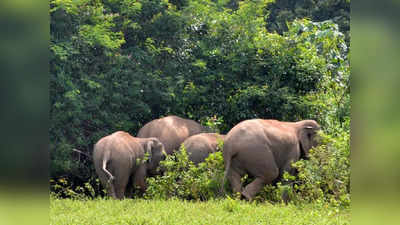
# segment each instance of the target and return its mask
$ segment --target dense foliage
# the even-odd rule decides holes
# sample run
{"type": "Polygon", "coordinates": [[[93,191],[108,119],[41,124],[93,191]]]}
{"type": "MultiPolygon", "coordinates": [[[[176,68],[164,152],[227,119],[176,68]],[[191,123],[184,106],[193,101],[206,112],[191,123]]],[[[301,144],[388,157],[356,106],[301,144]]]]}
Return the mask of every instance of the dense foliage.
{"type": "MultiPolygon", "coordinates": [[[[135,135],[140,127],[150,120],[171,114],[194,119],[225,133],[240,121],[252,118],[270,118],[289,121],[316,119],[336,145],[337,153],[328,146],[325,161],[335,161],[329,169],[333,169],[339,153],[348,161],[349,147],[348,138],[350,103],[348,49],[343,32],[348,33],[348,1],[299,1],[293,5],[290,0],[273,2],[266,0],[244,1],[224,0],[220,1],[202,0],[52,0],[50,9],[51,19],[50,68],[50,104],[51,176],[59,186],[60,178],[68,180],[68,185],[84,187],[87,182],[96,186],[92,163],[89,158],[71,150],[75,147],[90,155],[94,143],[102,137],[117,130],[123,130],[135,135]],[[286,16],[284,10],[289,7],[295,16],[286,16]],[[284,21],[305,17],[310,18],[294,20],[283,27],[284,21]]],[[[319,172],[328,179],[335,179],[325,170],[316,171],[318,165],[303,166],[300,162],[297,167],[304,168],[304,174],[319,172]]],[[[348,166],[342,166],[339,171],[340,176],[348,176],[348,166]]],[[[328,181],[321,184],[322,189],[332,184],[328,181]]],[[[346,184],[348,178],[337,178],[346,184]]]]}
{"type": "Polygon", "coordinates": [[[209,155],[205,162],[203,162],[196,166],[192,162],[188,160],[188,156],[184,147],[182,145],[181,150],[172,155],[168,156],[165,160],[161,162],[161,167],[165,169],[165,173],[161,176],[148,178],[147,181],[149,185],[145,195],[146,198],[151,198],[164,199],[176,197],[189,200],[193,199],[198,200],[207,200],[222,196],[223,193],[220,192],[224,173],[224,166],[222,152],[217,152],[209,155]]]}
{"type": "Polygon", "coordinates": [[[267,20],[267,26],[269,31],[277,31],[278,33],[282,33],[288,29],[287,22],[290,22],[298,18],[308,18],[314,21],[321,21],[330,20],[339,25],[340,31],[345,34],[347,44],[350,44],[350,0],[276,0],[275,3],[268,6],[269,16],[267,20]]]}

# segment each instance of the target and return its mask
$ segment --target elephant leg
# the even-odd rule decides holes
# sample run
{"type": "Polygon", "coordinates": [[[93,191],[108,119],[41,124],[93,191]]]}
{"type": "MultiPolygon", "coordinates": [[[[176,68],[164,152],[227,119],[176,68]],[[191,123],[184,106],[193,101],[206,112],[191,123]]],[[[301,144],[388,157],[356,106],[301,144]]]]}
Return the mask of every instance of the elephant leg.
{"type": "MultiPolygon", "coordinates": [[[[292,182],[290,181],[282,180],[284,172],[288,172],[290,175],[295,176],[297,172],[296,169],[291,166],[292,162],[291,160],[290,162],[286,163],[286,164],[283,168],[280,173],[279,180],[277,181],[281,181],[282,185],[288,185],[292,186],[292,182]]],[[[282,194],[281,197],[281,198],[286,204],[289,202],[290,198],[288,191],[288,190],[285,189],[282,194]]]]}
{"type": "Polygon", "coordinates": [[[101,183],[104,189],[106,189],[107,193],[107,195],[115,199],[116,197],[116,195],[114,185],[114,181],[109,182],[109,178],[108,175],[107,175],[101,171],[102,172],[98,172],[98,175],[101,183]]]}
{"type": "Polygon", "coordinates": [[[115,184],[113,180],[112,182],[107,184],[107,191],[112,198],[117,199],[117,193],[116,195],[115,184]]]}
{"type": "Polygon", "coordinates": [[[115,194],[117,199],[122,199],[125,197],[125,193],[127,185],[129,181],[129,177],[131,176],[130,171],[128,168],[125,168],[121,167],[116,170],[115,175],[116,179],[114,181],[115,194]]]}
{"type": "Polygon", "coordinates": [[[128,179],[124,180],[117,180],[115,183],[115,188],[116,198],[119,199],[123,199],[125,196],[125,191],[128,181],[128,179]]]}
{"type": "Polygon", "coordinates": [[[134,179],[132,175],[129,179],[128,183],[126,187],[125,196],[127,198],[131,198],[133,195],[134,188],[133,179],[134,179]]]}
{"type": "Polygon", "coordinates": [[[146,172],[146,168],[145,164],[140,165],[136,171],[134,178],[134,182],[135,188],[138,187],[139,187],[142,193],[144,193],[146,189],[146,183],[145,181],[147,173],[146,172]]]}
{"type": "Polygon", "coordinates": [[[246,186],[242,193],[243,196],[249,201],[251,201],[254,197],[263,187],[266,183],[264,179],[262,178],[257,177],[256,179],[246,186]]]}
{"type": "Polygon", "coordinates": [[[254,165],[257,166],[249,170],[249,173],[254,175],[256,179],[246,186],[243,191],[242,194],[247,200],[251,201],[254,197],[266,184],[271,184],[278,176],[279,178],[279,170],[275,163],[276,162],[271,161],[268,163],[263,162],[263,165],[261,164],[258,165],[256,164],[254,165]]]}
{"type": "Polygon", "coordinates": [[[241,177],[240,173],[233,168],[231,168],[228,173],[227,177],[231,185],[233,193],[241,193],[242,189],[241,177]]]}

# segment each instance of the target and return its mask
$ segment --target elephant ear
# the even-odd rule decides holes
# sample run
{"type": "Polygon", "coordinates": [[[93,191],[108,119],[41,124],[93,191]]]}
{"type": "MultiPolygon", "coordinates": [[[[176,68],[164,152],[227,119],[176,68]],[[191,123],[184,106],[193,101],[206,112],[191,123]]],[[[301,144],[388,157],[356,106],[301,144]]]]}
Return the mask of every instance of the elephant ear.
{"type": "Polygon", "coordinates": [[[146,151],[145,151],[148,157],[147,161],[150,163],[152,159],[152,149],[155,143],[154,144],[154,140],[151,140],[147,142],[146,147],[146,151]]]}
{"type": "Polygon", "coordinates": [[[312,142],[313,143],[312,139],[314,138],[315,134],[316,131],[315,131],[314,127],[310,126],[304,126],[299,129],[299,135],[298,133],[299,138],[299,142],[301,154],[301,158],[307,158],[308,156],[309,151],[313,146],[312,142]]]}

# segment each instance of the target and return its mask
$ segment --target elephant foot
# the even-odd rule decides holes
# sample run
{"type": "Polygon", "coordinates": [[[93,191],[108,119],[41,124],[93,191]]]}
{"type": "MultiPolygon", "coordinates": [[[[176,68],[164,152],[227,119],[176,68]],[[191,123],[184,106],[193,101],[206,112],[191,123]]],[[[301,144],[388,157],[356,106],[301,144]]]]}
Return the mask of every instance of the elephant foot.
{"type": "Polygon", "coordinates": [[[282,194],[281,199],[282,197],[283,202],[287,205],[290,200],[290,198],[289,194],[287,190],[285,190],[282,194]]]}
{"type": "Polygon", "coordinates": [[[253,200],[251,196],[247,193],[244,191],[242,193],[241,191],[241,196],[243,196],[247,201],[251,202],[253,200]]]}

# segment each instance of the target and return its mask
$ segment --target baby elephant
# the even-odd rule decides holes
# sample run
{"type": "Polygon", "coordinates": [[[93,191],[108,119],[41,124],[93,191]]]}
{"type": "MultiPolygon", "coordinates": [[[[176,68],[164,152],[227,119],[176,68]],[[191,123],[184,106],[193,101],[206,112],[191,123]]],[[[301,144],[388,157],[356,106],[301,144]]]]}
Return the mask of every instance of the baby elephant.
{"type": "Polygon", "coordinates": [[[199,163],[204,162],[208,155],[217,151],[218,143],[224,139],[225,135],[221,135],[216,133],[202,133],[190,137],[186,139],[183,143],[184,146],[188,154],[188,158],[197,165],[199,163]]]}
{"type": "Polygon", "coordinates": [[[142,192],[144,192],[146,188],[145,179],[149,174],[152,175],[157,174],[157,169],[159,162],[165,158],[165,152],[163,144],[156,138],[137,138],[132,136],[128,133],[122,131],[118,131],[110,135],[102,138],[95,144],[93,154],[93,159],[96,172],[100,179],[102,185],[107,189],[109,196],[118,199],[131,196],[133,191],[133,186],[139,186],[142,192]]]}

